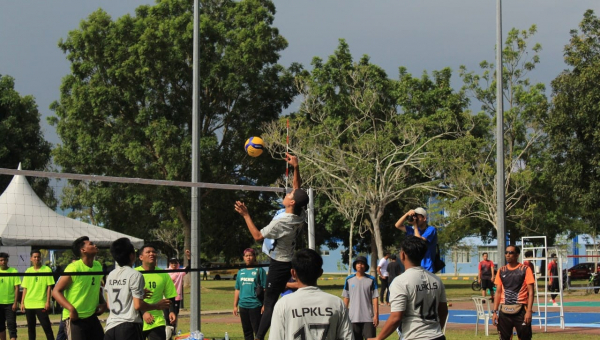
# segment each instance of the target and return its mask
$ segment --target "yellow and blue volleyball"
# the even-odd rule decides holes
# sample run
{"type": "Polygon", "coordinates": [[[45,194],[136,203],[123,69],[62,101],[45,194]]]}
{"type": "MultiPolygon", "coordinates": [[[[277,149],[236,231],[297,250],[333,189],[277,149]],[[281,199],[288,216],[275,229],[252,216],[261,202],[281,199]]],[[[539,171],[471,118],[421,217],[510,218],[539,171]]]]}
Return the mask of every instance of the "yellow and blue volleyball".
{"type": "Polygon", "coordinates": [[[257,157],[261,155],[263,152],[264,145],[264,141],[259,137],[251,137],[246,141],[245,146],[245,150],[249,156],[253,157],[257,157]]]}

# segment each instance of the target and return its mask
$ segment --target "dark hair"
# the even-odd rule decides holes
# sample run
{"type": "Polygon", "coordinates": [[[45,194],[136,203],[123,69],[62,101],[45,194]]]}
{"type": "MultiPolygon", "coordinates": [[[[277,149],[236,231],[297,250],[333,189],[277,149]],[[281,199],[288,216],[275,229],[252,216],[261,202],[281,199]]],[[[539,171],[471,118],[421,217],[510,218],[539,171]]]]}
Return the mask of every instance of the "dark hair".
{"type": "Polygon", "coordinates": [[[530,250],[525,252],[525,257],[532,257],[533,255],[533,251],[530,250]]]}
{"type": "Polygon", "coordinates": [[[482,255],[482,256],[487,255],[489,254],[487,252],[483,252],[482,255]]]}
{"type": "Polygon", "coordinates": [[[146,244],[142,245],[138,250],[137,255],[140,256],[142,255],[145,248],[152,248],[156,250],[156,248],[151,244],[146,244]]]}
{"type": "Polygon", "coordinates": [[[81,257],[81,248],[83,248],[85,241],[89,241],[89,237],[85,236],[81,236],[83,237],[80,237],[73,242],[72,249],[73,252],[78,258],[81,257]]]}
{"type": "Polygon", "coordinates": [[[405,238],[401,245],[401,248],[404,252],[412,264],[417,266],[421,264],[421,262],[425,255],[427,251],[427,245],[426,241],[418,237],[412,235],[405,238]]]}
{"type": "Polygon", "coordinates": [[[8,260],[10,256],[9,255],[9,254],[4,252],[0,252],[0,258],[4,258],[4,259],[8,260]]]}
{"type": "Polygon", "coordinates": [[[41,255],[41,251],[38,249],[32,249],[30,253],[30,256],[33,256],[33,254],[38,253],[41,255]]]}
{"type": "Polygon", "coordinates": [[[309,202],[309,197],[307,193],[302,189],[295,189],[293,192],[293,199],[295,202],[293,211],[295,215],[300,215],[303,208],[305,208],[309,202]]]}
{"type": "Polygon", "coordinates": [[[513,247],[515,250],[516,254],[519,254],[520,256],[520,248],[517,247],[513,245],[510,245],[505,248],[508,249],[508,247],[513,247]]]}
{"type": "Polygon", "coordinates": [[[112,243],[110,247],[110,252],[116,262],[121,266],[125,266],[130,265],[130,255],[133,254],[135,255],[135,249],[131,242],[128,238],[119,238],[112,243]]]}
{"type": "Polygon", "coordinates": [[[322,275],[323,271],[322,269],[323,261],[320,255],[315,251],[311,249],[301,249],[295,253],[292,259],[292,267],[296,272],[298,279],[303,283],[307,285],[316,285],[318,278],[322,275]]]}
{"type": "Polygon", "coordinates": [[[384,257],[387,256],[391,255],[389,254],[391,253],[387,251],[383,253],[384,257]]]}

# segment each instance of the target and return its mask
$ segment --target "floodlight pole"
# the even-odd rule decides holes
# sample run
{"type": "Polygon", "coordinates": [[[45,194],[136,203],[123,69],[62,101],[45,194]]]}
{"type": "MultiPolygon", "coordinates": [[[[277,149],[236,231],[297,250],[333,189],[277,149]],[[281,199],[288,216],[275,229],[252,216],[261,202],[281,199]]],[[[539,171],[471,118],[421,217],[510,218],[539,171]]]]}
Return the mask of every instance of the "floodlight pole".
{"type": "Polygon", "coordinates": [[[502,50],[502,9],[501,0],[497,0],[497,30],[496,35],[497,39],[496,50],[496,81],[497,79],[496,96],[497,109],[496,120],[497,128],[496,132],[497,154],[496,160],[497,166],[497,232],[498,260],[500,264],[505,264],[505,259],[502,255],[506,247],[505,212],[505,187],[504,164],[504,143],[503,120],[503,73],[502,50]]]}
{"type": "MultiPolygon", "coordinates": [[[[199,166],[200,162],[199,151],[199,145],[200,141],[199,136],[200,127],[199,106],[199,51],[199,0],[194,0],[193,37],[193,75],[192,140],[192,182],[200,182],[200,175],[199,166]]],[[[200,268],[200,189],[194,186],[191,191],[191,198],[192,202],[191,211],[191,268],[200,268]]],[[[200,271],[191,271],[191,286],[190,303],[191,307],[190,324],[190,332],[201,330],[200,313],[201,294],[200,293],[200,271]]]]}

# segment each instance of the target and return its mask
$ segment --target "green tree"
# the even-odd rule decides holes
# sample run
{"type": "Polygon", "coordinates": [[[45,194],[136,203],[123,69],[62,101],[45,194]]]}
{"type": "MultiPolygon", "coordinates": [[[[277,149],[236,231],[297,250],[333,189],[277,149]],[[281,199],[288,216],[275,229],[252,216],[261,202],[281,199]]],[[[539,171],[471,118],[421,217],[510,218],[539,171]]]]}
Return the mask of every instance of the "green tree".
{"type": "MultiPolygon", "coordinates": [[[[102,9],[93,13],[58,44],[71,64],[71,72],[63,80],[60,99],[51,106],[57,116],[51,119],[62,141],[54,153],[56,163],[66,172],[189,181],[191,176],[192,46],[193,35],[192,2],[184,0],[160,0],[153,6],[139,6],[134,16],[126,15],[114,21],[102,9]]],[[[287,42],[272,25],[275,11],[273,3],[265,0],[215,1],[202,1],[200,32],[201,38],[200,130],[201,138],[201,182],[268,185],[284,167],[265,157],[258,160],[251,159],[243,151],[244,139],[259,134],[260,123],[277,118],[283,108],[290,104],[294,95],[292,73],[276,63],[287,42]]],[[[125,184],[72,182],[66,206],[92,216],[97,224],[148,239],[150,230],[176,218],[183,227],[186,250],[190,245],[190,191],[186,189],[125,184]]],[[[201,230],[203,251],[213,255],[223,251],[225,257],[239,256],[252,240],[239,219],[232,219],[232,202],[243,197],[249,201],[258,223],[265,220],[273,206],[268,194],[202,190],[201,230]],[[224,237],[223,230],[232,230],[231,235],[224,237]]]]}
{"type": "MultiPolygon", "coordinates": [[[[380,225],[389,204],[404,199],[417,189],[428,191],[437,189],[432,162],[427,162],[431,152],[428,146],[436,140],[457,135],[457,121],[469,121],[469,116],[462,113],[467,100],[461,100],[461,94],[455,94],[449,85],[450,74],[449,69],[434,73],[434,80],[425,75],[420,79],[413,78],[401,68],[401,80],[390,80],[384,71],[364,56],[357,62],[353,62],[348,45],[341,39],[338,49],[326,62],[314,57],[312,72],[305,72],[297,78],[297,86],[303,98],[300,111],[291,117],[291,139],[290,150],[304,162],[303,177],[306,183],[330,191],[330,195],[342,198],[346,195],[364,200],[365,212],[369,217],[372,234],[373,254],[382,258],[384,247],[380,225]]],[[[265,130],[268,149],[275,154],[280,154],[286,150],[286,129],[283,121],[269,123],[265,130]]],[[[346,218],[351,221],[356,217],[345,213],[346,218]]]]}
{"type": "Polygon", "coordinates": [[[546,165],[552,175],[551,179],[558,201],[569,203],[569,209],[565,209],[565,213],[581,221],[585,227],[577,231],[597,235],[600,230],[600,155],[598,151],[600,144],[600,90],[597,86],[600,82],[600,21],[591,9],[584,14],[578,30],[572,30],[570,40],[564,50],[564,59],[569,68],[556,77],[552,82],[552,106],[545,120],[545,130],[548,135],[550,158],[546,165]]]}
{"type": "MultiPolygon", "coordinates": [[[[543,135],[539,121],[548,108],[544,84],[531,84],[528,75],[540,61],[539,56],[540,44],[531,45],[530,40],[537,31],[535,24],[527,30],[510,29],[503,50],[503,99],[505,104],[503,128],[504,132],[505,165],[504,176],[505,206],[507,227],[512,243],[524,233],[542,232],[531,227],[534,205],[529,192],[536,170],[530,164],[543,139],[543,135]]],[[[446,161],[441,163],[444,169],[449,192],[453,198],[445,201],[447,210],[450,214],[449,218],[455,225],[450,224],[447,230],[457,237],[480,233],[486,238],[495,238],[497,219],[496,143],[498,139],[492,134],[496,112],[496,73],[494,64],[484,61],[479,65],[483,71],[481,75],[470,72],[463,66],[459,71],[464,83],[464,90],[470,93],[483,106],[476,118],[479,128],[460,142],[446,144],[442,152],[446,161]],[[485,223],[472,223],[474,219],[479,219],[485,223]]]]}
{"type": "MultiPolygon", "coordinates": [[[[0,76],[0,167],[16,169],[20,163],[23,170],[37,170],[42,171],[49,170],[51,157],[51,144],[44,139],[40,126],[40,114],[33,96],[21,96],[14,88],[14,79],[8,75],[0,76]]],[[[54,190],[49,185],[49,179],[39,177],[28,179],[32,187],[41,199],[52,208],[56,207],[57,202],[54,196],[54,190]]],[[[12,176],[0,176],[0,194],[4,191],[12,179],[12,176]]]]}

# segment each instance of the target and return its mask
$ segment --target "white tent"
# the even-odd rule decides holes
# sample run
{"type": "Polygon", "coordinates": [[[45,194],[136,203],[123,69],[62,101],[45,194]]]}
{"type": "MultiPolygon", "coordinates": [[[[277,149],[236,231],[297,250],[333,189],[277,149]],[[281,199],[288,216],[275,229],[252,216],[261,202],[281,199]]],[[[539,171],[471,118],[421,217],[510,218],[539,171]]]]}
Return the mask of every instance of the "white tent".
{"type": "Polygon", "coordinates": [[[123,237],[128,237],[136,248],[142,247],[144,240],[130,236],[63,216],[50,209],[35,193],[24,176],[15,175],[7,188],[0,197],[0,246],[35,246],[45,248],[71,247],[73,241],[82,236],[88,236],[98,247],[109,247],[114,240],[123,237]]]}

